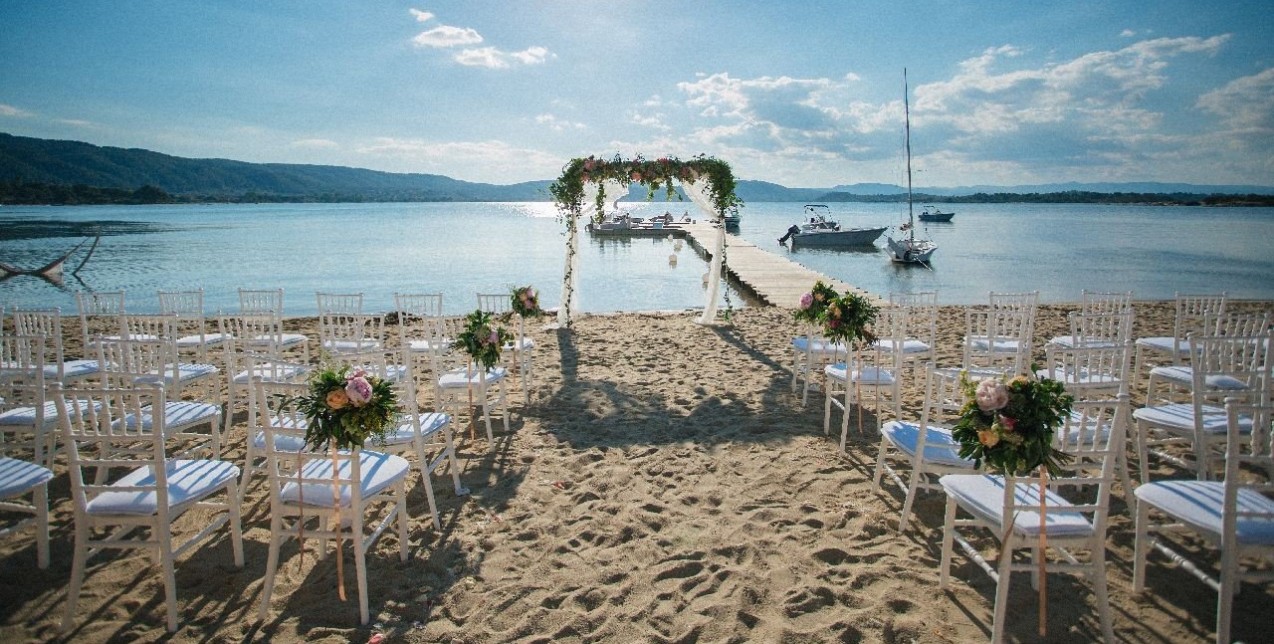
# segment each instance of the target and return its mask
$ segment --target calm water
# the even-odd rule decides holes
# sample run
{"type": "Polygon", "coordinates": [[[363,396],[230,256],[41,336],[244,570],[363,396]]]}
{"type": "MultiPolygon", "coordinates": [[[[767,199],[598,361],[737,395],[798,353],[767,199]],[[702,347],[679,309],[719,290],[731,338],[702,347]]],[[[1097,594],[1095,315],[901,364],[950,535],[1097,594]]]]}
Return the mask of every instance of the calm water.
{"type": "MultiPolygon", "coordinates": [[[[564,234],[551,203],[312,204],[47,207],[0,208],[0,260],[26,268],[42,265],[100,230],[103,241],[78,276],[70,275],[86,254],[87,244],[67,262],[67,274],[60,286],[26,275],[0,281],[0,304],[11,306],[58,306],[73,314],[75,290],[126,290],[129,311],[150,312],[157,308],[155,291],[204,287],[208,312],[237,310],[237,288],[285,288],[288,315],[314,314],[314,291],[363,292],[368,310],[392,310],[394,292],[443,292],[448,312],[462,313],[474,305],[474,292],[502,292],[527,283],[541,289],[544,306],[558,305],[564,260],[564,234]]],[[[1045,302],[1077,301],[1081,290],[1132,290],[1139,299],[1171,298],[1175,292],[1227,291],[1236,297],[1274,299],[1274,209],[1059,205],[970,205],[958,207],[954,223],[929,225],[925,231],[940,245],[931,269],[891,265],[883,251],[786,250],[775,241],[801,215],[801,203],[754,203],[744,208],[740,236],[814,269],[883,295],[893,291],[937,290],[943,304],[983,302],[988,291],[1040,290],[1045,302]]],[[[705,262],[687,246],[677,250],[669,239],[597,240],[581,235],[581,305],[585,311],[681,309],[703,306],[705,262]]],[[[845,225],[887,225],[902,221],[905,205],[833,204],[833,215],[845,225]]],[[[626,205],[639,216],[691,209],[688,203],[626,205]]]]}

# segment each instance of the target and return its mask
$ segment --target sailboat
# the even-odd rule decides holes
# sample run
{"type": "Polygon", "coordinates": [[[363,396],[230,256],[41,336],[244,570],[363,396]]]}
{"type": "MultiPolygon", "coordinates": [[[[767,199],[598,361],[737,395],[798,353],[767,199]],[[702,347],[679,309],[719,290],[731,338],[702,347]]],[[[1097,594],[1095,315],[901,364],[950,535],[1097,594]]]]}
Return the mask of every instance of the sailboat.
{"type": "Polygon", "coordinates": [[[887,250],[893,262],[907,264],[921,264],[927,266],[933,253],[937,250],[937,246],[932,240],[915,238],[915,218],[912,197],[912,178],[908,89],[905,68],[904,70],[904,93],[907,169],[907,197],[909,221],[899,228],[907,232],[907,238],[896,239],[891,235],[886,235],[887,250]]]}

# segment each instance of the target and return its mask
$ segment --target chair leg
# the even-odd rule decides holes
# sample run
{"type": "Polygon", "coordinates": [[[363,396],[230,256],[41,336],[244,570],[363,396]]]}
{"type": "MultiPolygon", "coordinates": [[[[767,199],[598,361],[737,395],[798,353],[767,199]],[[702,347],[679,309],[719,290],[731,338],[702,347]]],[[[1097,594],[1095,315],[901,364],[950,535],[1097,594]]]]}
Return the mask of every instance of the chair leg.
{"type": "MultiPolygon", "coordinates": [[[[263,621],[267,618],[270,601],[276,577],[278,565],[280,545],[282,537],[282,519],[272,508],[271,531],[271,537],[268,551],[267,562],[258,617],[263,621]]],[[[302,550],[305,544],[300,543],[302,550]]]]}
{"type": "Polygon", "coordinates": [[[830,434],[830,424],[831,410],[833,398],[833,393],[829,390],[825,392],[824,417],[823,427],[825,436],[830,434]]]}
{"type": "Polygon", "coordinates": [[[441,523],[433,489],[430,463],[425,450],[423,437],[417,436],[414,442],[414,446],[417,457],[417,462],[431,515],[433,527],[437,530],[441,530],[441,523]]]}
{"type": "Polygon", "coordinates": [[[1012,572],[1012,557],[1014,546],[1013,539],[1011,535],[1002,545],[998,570],[998,577],[996,587],[996,593],[993,617],[992,642],[998,643],[1004,641],[1004,635],[1010,584],[1012,572]]]}
{"type": "Polygon", "coordinates": [[[905,531],[921,479],[924,475],[923,470],[919,467],[913,467],[909,479],[899,523],[899,532],[905,531]]]}
{"type": "Polygon", "coordinates": [[[1133,569],[1132,584],[1134,592],[1141,592],[1145,590],[1145,580],[1147,560],[1150,547],[1149,525],[1150,517],[1149,503],[1139,501],[1136,505],[1135,524],[1135,537],[1133,555],[1133,569]]]}
{"type": "Polygon", "coordinates": [[[1222,549],[1221,568],[1219,580],[1216,633],[1216,642],[1231,642],[1230,635],[1232,623],[1233,601],[1234,595],[1238,590],[1239,572],[1238,555],[1233,548],[1222,549]]]}
{"type": "MultiPolygon", "coordinates": [[[[397,512],[399,539],[399,554],[401,562],[406,562],[408,558],[408,551],[409,545],[408,540],[409,518],[407,508],[407,503],[406,482],[404,478],[397,487],[397,512]]],[[[435,512],[435,522],[438,520],[435,512]]]]}
{"type": "Polygon", "coordinates": [[[940,570],[939,588],[945,590],[949,579],[954,538],[955,523],[957,504],[954,498],[948,497],[946,503],[944,518],[944,523],[941,547],[940,570]]]}
{"type": "Polygon", "coordinates": [[[1104,543],[1097,543],[1091,554],[1091,563],[1093,567],[1092,580],[1103,635],[1105,642],[1115,642],[1113,631],[1112,618],[1109,605],[1104,543]]]}
{"type": "Polygon", "coordinates": [[[79,595],[83,585],[88,547],[89,531],[85,521],[77,517],[75,523],[75,543],[72,563],[71,578],[67,593],[67,604],[61,628],[62,632],[69,632],[74,624],[75,614],[79,595]]]}
{"type": "Polygon", "coordinates": [[[232,543],[232,550],[236,567],[242,568],[244,564],[244,557],[242,533],[241,504],[239,500],[242,496],[235,481],[231,479],[226,490],[227,496],[227,510],[229,515],[232,543]]]}
{"type": "Polygon", "coordinates": [[[881,441],[878,450],[878,457],[873,475],[872,492],[877,494],[880,490],[880,483],[885,467],[885,463],[889,446],[888,440],[882,435],[881,441]]]}
{"type": "MultiPolygon", "coordinates": [[[[856,396],[851,396],[851,388],[853,383],[846,381],[845,386],[844,401],[841,428],[841,436],[839,448],[842,453],[846,452],[847,437],[851,402],[856,402],[861,405],[856,396]]],[[[829,396],[831,394],[829,386],[829,396]]]]}
{"type": "Polygon", "coordinates": [[[37,540],[37,561],[39,569],[47,569],[49,562],[49,518],[47,486],[47,482],[36,487],[33,492],[33,505],[35,509],[36,517],[35,525],[37,540]]]}
{"type": "Polygon", "coordinates": [[[165,520],[156,529],[160,543],[158,549],[161,561],[165,598],[165,603],[167,607],[167,628],[170,633],[176,632],[178,625],[174,563],[171,547],[172,541],[170,526],[165,520]]]}
{"type": "Polygon", "coordinates": [[[366,547],[362,521],[363,508],[357,508],[351,524],[351,528],[357,583],[359,598],[360,624],[366,626],[369,621],[369,612],[367,592],[366,565],[365,551],[366,547]]]}
{"type": "Polygon", "coordinates": [[[459,474],[459,467],[457,458],[455,454],[455,450],[454,433],[450,423],[444,428],[445,436],[445,449],[448,460],[448,465],[453,481],[453,487],[454,491],[457,496],[463,496],[468,494],[469,490],[461,485],[459,474]]]}

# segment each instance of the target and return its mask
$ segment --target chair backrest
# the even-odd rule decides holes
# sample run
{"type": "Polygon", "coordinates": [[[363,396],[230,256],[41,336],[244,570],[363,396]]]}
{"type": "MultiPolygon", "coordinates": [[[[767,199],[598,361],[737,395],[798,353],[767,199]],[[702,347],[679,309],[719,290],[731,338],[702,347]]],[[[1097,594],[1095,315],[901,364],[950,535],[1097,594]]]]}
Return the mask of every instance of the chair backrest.
{"type": "Polygon", "coordinates": [[[327,314],[362,314],[363,293],[339,293],[316,292],[317,311],[320,315],[327,314]]]}
{"type": "Polygon", "coordinates": [[[1039,291],[1016,293],[994,292],[989,292],[989,303],[992,308],[999,309],[1015,309],[1030,310],[1033,316],[1038,305],[1039,297],[1039,291]]]}
{"type": "Polygon", "coordinates": [[[177,319],[176,315],[170,314],[134,314],[126,313],[119,316],[120,327],[118,336],[125,339],[160,339],[175,342],[177,335],[176,331],[177,319]]]}
{"type": "Polygon", "coordinates": [[[878,341],[869,347],[860,351],[860,355],[874,354],[866,358],[872,364],[891,371],[894,375],[899,377],[905,355],[902,348],[909,334],[910,311],[899,307],[882,307],[877,310],[876,319],[870,327],[878,341]]]}
{"type": "Polygon", "coordinates": [[[1219,403],[1228,396],[1234,396],[1254,401],[1268,394],[1271,343],[1274,332],[1267,330],[1261,334],[1242,336],[1206,336],[1190,335],[1192,391],[1192,397],[1196,410],[1196,419],[1202,419],[1202,405],[1211,402],[1219,403]]]}
{"type": "Polygon", "coordinates": [[[320,344],[324,350],[335,353],[344,353],[379,348],[384,340],[384,316],[380,314],[324,313],[319,315],[319,330],[320,344]]]}
{"type": "Polygon", "coordinates": [[[267,315],[282,316],[284,311],[284,292],[283,288],[271,289],[248,289],[238,288],[240,303],[240,314],[247,315],[267,315]]]}
{"type": "Polygon", "coordinates": [[[502,314],[512,312],[512,296],[508,293],[477,293],[477,305],[479,310],[495,314],[502,314]]]}
{"type": "Polygon", "coordinates": [[[1267,331],[1271,324],[1271,317],[1270,312],[1266,311],[1252,313],[1227,311],[1223,313],[1205,315],[1204,332],[1209,335],[1241,337],[1259,335],[1267,331]]]}
{"type": "Polygon", "coordinates": [[[1034,309],[1016,308],[966,309],[966,330],[963,349],[963,367],[967,369],[981,368],[1024,373],[1029,365],[1033,345],[1034,323],[1034,309]]]}
{"type": "Polygon", "coordinates": [[[1085,312],[1081,310],[1068,313],[1067,318],[1070,330],[1072,346],[1105,345],[1120,345],[1129,340],[1132,334],[1133,315],[1131,311],[1122,313],[1100,312],[1085,312]]]}
{"type": "Polygon", "coordinates": [[[121,387],[63,388],[55,382],[52,387],[68,457],[72,496],[77,517],[82,517],[87,511],[88,504],[106,493],[113,496],[112,506],[119,506],[119,514],[129,514],[125,497],[137,500],[154,497],[154,507],[161,518],[166,517],[169,510],[166,462],[164,413],[149,413],[149,409],[162,409],[166,401],[163,388],[158,385],[121,387]],[[96,475],[100,468],[108,472],[113,468],[137,469],[141,467],[149,468],[149,476],[138,478],[129,486],[111,485],[119,477],[107,476],[103,482],[96,475]],[[93,475],[85,477],[85,470],[94,469],[93,475]]]}
{"type": "Polygon", "coordinates": [[[932,348],[936,345],[937,327],[939,311],[936,291],[924,291],[913,293],[890,293],[889,300],[892,305],[906,309],[909,313],[908,328],[909,335],[925,343],[932,348]]]}
{"type": "Polygon", "coordinates": [[[13,324],[13,333],[17,335],[36,336],[43,336],[45,340],[45,348],[48,352],[47,359],[58,366],[60,380],[62,376],[62,367],[65,360],[63,346],[63,335],[61,314],[59,308],[15,308],[10,311],[13,324]]]}
{"type": "Polygon", "coordinates": [[[1174,304],[1174,338],[1183,339],[1189,334],[1204,331],[1209,317],[1218,316],[1225,313],[1228,298],[1226,292],[1220,294],[1188,295],[1176,294],[1174,304]]]}
{"type": "MultiPolygon", "coordinates": [[[[283,444],[295,446],[304,438],[308,421],[301,407],[301,398],[309,393],[309,384],[302,382],[289,382],[253,377],[251,381],[254,409],[251,415],[256,427],[266,436],[266,450],[286,454],[296,454],[283,444]],[[288,441],[275,441],[279,435],[285,435],[293,439],[288,441]]],[[[282,463],[283,468],[290,468],[292,464],[282,463]]]]}
{"type": "Polygon", "coordinates": [[[1132,302],[1133,291],[1117,292],[1101,292],[1089,291],[1085,289],[1081,294],[1081,307],[1080,312],[1086,314],[1120,314],[1133,313],[1132,302]]]}
{"type": "Polygon", "coordinates": [[[161,313],[176,316],[180,319],[197,319],[201,320],[205,319],[204,302],[204,290],[201,288],[192,290],[176,291],[161,290],[157,291],[158,300],[161,313]]]}
{"type": "Polygon", "coordinates": [[[154,384],[167,385],[175,390],[180,380],[176,343],[161,339],[119,339],[98,337],[94,342],[98,350],[98,360],[106,384],[117,387],[133,387],[143,384],[154,384]]]}
{"type": "Polygon", "coordinates": [[[81,334],[86,350],[91,336],[105,329],[109,329],[108,333],[115,333],[119,323],[117,318],[125,312],[125,291],[99,292],[76,291],[77,306],[81,329],[81,334]],[[91,325],[102,325],[96,330],[90,329],[91,325]]]}
{"type": "Polygon", "coordinates": [[[1127,339],[1117,344],[1064,347],[1050,344],[1045,348],[1046,356],[1045,376],[1062,383],[1068,393],[1072,394],[1077,400],[1108,399],[1129,391],[1129,365],[1131,350],[1131,340],[1127,339]]]}
{"type": "Polygon", "coordinates": [[[397,314],[400,344],[404,347],[408,347],[412,339],[426,339],[431,341],[430,347],[434,347],[433,341],[446,337],[443,324],[443,293],[422,293],[414,294],[394,293],[395,309],[397,314]],[[417,329],[416,334],[412,332],[413,328],[417,329]],[[413,326],[420,323],[420,327],[413,326]]]}

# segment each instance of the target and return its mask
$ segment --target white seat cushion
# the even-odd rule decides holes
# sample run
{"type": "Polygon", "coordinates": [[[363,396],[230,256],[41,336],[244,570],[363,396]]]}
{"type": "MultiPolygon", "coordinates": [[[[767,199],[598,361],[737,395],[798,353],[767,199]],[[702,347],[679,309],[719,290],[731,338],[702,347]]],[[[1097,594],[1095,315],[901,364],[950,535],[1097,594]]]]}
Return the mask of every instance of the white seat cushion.
{"type": "MultiPolygon", "coordinates": [[[[305,418],[295,419],[290,418],[277,418],[272,421],[272,425],[279,430],[274,432],[275,451],[294,453],[306,451],[306,445],[304,437],[304,433],[308,423],[305,418]]],[[[266,446],[265,431],[255,431],[253,437],[253,447],[259,450],[264,450],[266,446]]]]}
{"type": "MultiPolygon", "coordinates": [[[[1173,428],[1185,432],[1193,432],[1195,427],[1194,408],[1192,404],[1178,403],[1173,404],[1145,407],[1137,409],[1132,413],[1135,420],[1151,423],[1155,425],[1173,428]]],[[[1224,408],[1210,405],[1202,405],[1202,430],[1209,434],[1224,434],[1227,430],[1227,416],[1224,408]]],[[[1251,416],[1241,416],[1238,421],[1241,433],[1250,433],[1252,426],[1251,416]]]]}
{"type": "MultiPolygon", "coordinates": [[[[69,380],[90,376],[99,373],[101,370],[96,360],[78,359],[65,362],[61,365],[63,377],[69,380]]],[[[58,371],[58,365],[49,365],[44,367],[45,374],[46,378],[56,378],[58,371]]]]}
{"type": "MultiPolygon", "coordinates": [[[[1161,509],[1201,532],[1219,538],[1222,527],[1224,498],[1224,483],[1211,481],[1172,480],[1155,482],[1139,486],[1134,490],[1138,499],[1161,509]]],[[[1236,531],[1238,543],[1242,545],[1274,545],[1274,501],[1254,490],[1242,488],[1238,490],[1238,513],[1236,531]],[[1258,513],[1268,515],[1243,517],[1243,513],[1258,513]]]]}
{"type": "Polygon", "coordinates": [[[373,350],[381,348],[381,342],[370,339],[362,340],[327,340],[322,343],[322,348],[335,352],[351,352],[373,350]]]}
{"type": "Polygon", "coordinates": [[[0,457],[0,499],[5,499],[22,494],[33,488],[46,483],[53,478],[53,473],[47,468],[22,460],[6,457],[0,457]]]}
{"type": "Polygon", "coordinates": [[[515,340],[504,344],[503,348],[507,350],[512,350],[516,349],[522,351],[534,349],[535,345],[533,339],[523,336],[520,343],[515,340]]]}
{"type": "Polygon", "coordinates": [[[1082,386],[1116,388],[1121,384],[1121,380],[1113,375],[1083,369],[1077,370],[1064,370],[1055,368],[1050,376],[1049,369],[1042,369],[1036,370],[1035,375],[1039,378],[1051,377],[1060,381],[1065,384],[1071,384],[1082,386]]]}
{"type": "MultiPolygon", "coordinates": [[[[165,403],[164,414],[165,427],[171,430],[199,424],[219,418],[221,414],[220,406],[212,404],[193,401],[174,401],[165,403]]],[[[141,429],[146,430],[152,429],[154,420],[152,406],[148,405],[141,410],[140,417],[141,429]]],[[[126,427],[136,430],[138,422],[137,414],[129,414],[125,418],[126,427]]]]}
{"type": "Polygon", "coordinates": [[[436,343],[429,340],[413,340],[408,343],[408,347],[410,351],[415,352],[430,353],[436,351],[444,351],[449,350],[454,344],[454,340],[447,338],[439,338],[436,343]]]}
{"type": "MultiPolygon", "coordinates": [[[[302,497],[304,505],[328,508],[334,507],[332,458],[319,457],[307,461],[302,468],[302,477],[325,480],[325,483],[306,483],[300,486],[295,482],[285,483],[281,490],[281,498],[284,503],[295,505],[301,504],[302,497]]],[[[361,480],[360,490],[363,498],[374,495],[403,478],[409,472],[409,462],[398,456],[365,450],[359,452],[361,480]]],[[[351,504],[352,489],[348,482],[351,477],[351,459],[341,459],[337,476],[346,483],[339,485],[340,505],[345,508],[351,504]]]]}
{"type": "MultiPolygon", "coordinates": [[[[925,448],[923,458],[925,462],[950,467],[959,467],[973,470],[975,466],[973,461],[959,456],[959,445],[952,437],[950,428],[938,426],[930,426],[925,433],[925,448]]],[[[915,423],[896,421],[891,421],[882,427],[882,433],[897,449],[914,458],[919,441],[919,425],[915,423]]]]}
{"type": "Polygon", "coordinates": [[[1178,355],[1187,357],[1190,353],[1190,344],[1188,340],[1184,339],[1180,340],[1178,345],[1176,339],[1170,336],[1159,336],[1157,337],[1151,337],[1139,338],[1135,340],[1135,346],[1149,349],[1160,352],[1173,353],[1175,349],[1178,355]]]}
{"type": "Polygon", "coordinates": [[[847,373],[846,363],[835,363],[824,368],[825,376],[844,383],[848,379],[861,384],[880,386],[893,385],[896,380],[894,376],[890,371],[874,366],[868,366],[847,373]]]}
{"type": "MultiPolygon", "coordinates": [[[[179,460],[169,460],[165,467],[168,491],[168,508],[174,509],[203,499],[223,486],[239,477],[240,468],[228,462],[216,460],[179,460]]],[[[92,499],[87,506],[87,513],[98,515],[152,515],[158,510],[158,496],[156,490],[144,491],[105,492],[92,499]]],[[[156,482],[150,467],[139,467],[111,485],[125,487],[155,486],[156,482]]]]}
{"type": "Polygon", "coordinates": [[[915,354],[930,353],[931,347],[926,343],[914,338],[910,338],[904,339],[901,343],[897,343],[891,338],[884,338],[879,340],[873,345],[885,352],[893,352],[895,349],[895,344],[901,344],[901,349],[903,354],[915,354]]]}
{"type": "Polygon", "coordinates": [[[1006,337],[997,337],[992,340],[985,336],[972,336],[965,339],[966,344],[976,350],[997,353],[1009,353],[1018,352],[1020,345],[1019,339],[1006,337]]]}
{"type": "Polygon", "coordinates": [[[241,371],[235,374],[232,380],[236,384],[248,384],[253,376],[266,380],[285,382],[292,381],[309,372],[311,367],[286,363],[264,363],[256,365],[250,369],[241,371]]]}
{"type": "Polygon", "coordinates": [[[289,347],[308,342],[308,337],[303,334],[291,333],[282,333],[276,336],[272,335],[262,335],[254,337],[249,344],[258,345],[268,344],[272,342],[277,342],[280,347],[289,347]]]}
{"type": "Polygon", "coordinates": [[[178,347],[187,348],[187,347],[208,346],[218,345],[230,339],[232,335],[219,333],[208,333],[201,335],[189,335],[180,337],[175,340],[178,347]]]}
{"type": "Polygon", "coordinates": [[[171,365],[165,367],[162,376],[157,374],[141,376],[133,380],[136,384],[150,384],[159,383],[168,388],[173,388],[179,384],[192,382],[201,378],[210,377],[219,373],[219,369],[214,365],[201,363],[179,363],[176,368],[177,373],[175,382],[172,374],[173,370],[171,365]]]}
{"type": "MultiPolygon", "coordinates": [[[[943,476],[938,480],[949,497],[956,499],[960,506],[976,517],[994,525],[1002,525],[1005,477],[981,474],[957,474],[943,476]]],[[[1045,531],[1049,537],[1088,536],[1093,534],[1094,529],[1085,514],[1068,509],[1074,505],[1049,489],[1045,496],[1045,531]]],[[[1031,507],[1038,507],[1039,491],[1038,483],[1029,479],[1018,479],[1013,492],[1017,506],[1012,526],[1016,533],[1029,537],[1038,536],[1040,532],[1040,513],[1031,507]]]]}
{"type": "MultiPolygon", "coordinates": [[[[428,413],[418,414],[420,429],[420,437],[428,438],[446,426],[450,421],[450,415],[433,411],[428,413]]],[[[415,428],[409,417],[402,416],[398,426],[386,436],[383,444],[394,446],[413,442],[416,438],[415,428]]]]}
{"type": "Polygon", "coordinates": [[[1112,340],[1092,337],[1081,337],[1077,343],[1075,336],[1070,335],[1054,336],[1048,340],[1047,344],[1056,347],[1070,349],[1079,347],[1106,348],[1116,347],[1119,343],[1112,340]]]}
{"type": "Polygon", "coordinates": [[[456,369],[443,374],[438,381],[438,386],[443,389],[462,388],[479,385],[490,384],[504,379],[508,371],[502,367],[494,367],[485,371],[478,369],[470,373],[465,369],[456,369]]]}
{"type": "MultiPolygon", "coordinates": [[[[1163,380],[1182,385],[1188,386],[1193,384],[1193,367],[1172,365],[1152,368],[1150,373],[1152,378],[1163,380]]],[[[1205,387],[1221,391],[1242,391],[1248,389],[1249,385],[1246,381],[1225,374],[1210,374],[1204,376],[1205,387]]]]}
{"type": "Polygon", "coordinates": [[[792,347],[799,352],[808,352],[814,354],[822,355],[835,354],[843,354],[847,352],[846,344],[839,342],[833,342],[824,338],[818,338],[811,340],[806,336],[799,336],[792,339],[792,347]]]}
{"type": "Polygon", "coordinates": [[[16,407],[0,414],[0,425],[7,426],[33,426],[37,421],[38,412],[43,412],[42,425],[47,427],[58,422],[58,413],[55,401],[48,401],[39,407],[33,406],[16,407]]]}

